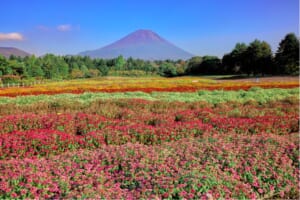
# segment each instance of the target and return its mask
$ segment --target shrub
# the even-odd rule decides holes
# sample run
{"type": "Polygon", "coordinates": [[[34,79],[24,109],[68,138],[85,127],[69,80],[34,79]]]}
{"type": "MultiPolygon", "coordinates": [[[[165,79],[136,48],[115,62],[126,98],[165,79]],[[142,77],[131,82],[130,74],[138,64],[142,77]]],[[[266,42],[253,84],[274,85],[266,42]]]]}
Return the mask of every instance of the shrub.
{"type": "Polygon", "coordinates": [[[0,80],[3,81],[1,82],[5,84],[10,83],[19,83],[21,79],[21,77],[17,75],[5,75],[1,77],[0,80]]]}
{"type": "Polygon", "coordinates": [[[71,73],[71,78],[83,78],[84,76],[84,74],[81,70],[77,69],[73,69],[71,73]]]}

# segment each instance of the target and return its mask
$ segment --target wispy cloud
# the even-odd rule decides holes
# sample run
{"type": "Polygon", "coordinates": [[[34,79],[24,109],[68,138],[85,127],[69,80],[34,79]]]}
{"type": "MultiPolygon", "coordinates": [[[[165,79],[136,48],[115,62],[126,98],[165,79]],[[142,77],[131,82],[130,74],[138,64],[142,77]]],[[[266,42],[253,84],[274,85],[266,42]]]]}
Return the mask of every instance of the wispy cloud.
{"type": "Polygon", "coordinates": [[[1,41],[9,40],[13,40],[22,41],[24,38],[22,34],[15,32],[11,33],[0,33],[0,41],[3,40],[1,41]]]}
{"type": "Polygon", "coordinates": [[[61,24],[63,25],[58,25],[57,28],[57,30],[64,32],[69,31],[73,30],[72,29],[72,25],[68,24],[61,24]]]}
{"type": "Polygon", "coordinates": [[[53,31],[55,30],[61,32],[75,31],[79,31],[80,29],[80,25],[75,25],[77,26],[70,24],[63,24],[59,25],[55,26],[57,27],[42,25],[40,25],[36,27],[39,31],[46,32],[53,31]]]}

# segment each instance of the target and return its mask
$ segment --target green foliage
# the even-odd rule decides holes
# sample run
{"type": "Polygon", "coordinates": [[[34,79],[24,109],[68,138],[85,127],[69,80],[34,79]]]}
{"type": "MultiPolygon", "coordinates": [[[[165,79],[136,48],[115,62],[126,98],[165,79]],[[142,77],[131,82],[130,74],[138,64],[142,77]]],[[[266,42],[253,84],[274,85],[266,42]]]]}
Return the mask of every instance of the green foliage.
{"type": "Polygon", "coordinates": [[[11,70],[8,65],[8,61],[4,56],[0,55],[0,71],[1,75],[11,74],[8,72],[11,71],[11,70]]]}
{"type": "Polygon", "coordinates": [[[173,77],[177,75],[176,67],[173,64],[165,62],[163,63],[159,66],[159,73],[161,76],[168,77],[173,77]]]}
{"type": "Polygon", "coordinates": [[[12,83],[19,83],[21,79],[20,76],[14,75],[6,75],[2,76],[0,80],[1,80],[3,84],[12,83]]]}
{"type": "Polygon", "coordinates": [[[12,74],[16,75],[20,75],[24,74],[25,70],[25,68],[23,62],[19,62],[18,60],[9,60],[8,63],[8,67],[11,69],[12,73],[12,74]]]}
{"type": "Polygon", "coordinates": [[[36,58],[35,56],[31,56],[29,57],[25,57],[24,59],[24,63],[26,70],[27,73],[29,77],[42,77],[44,76],[44,72],[41,67],[41,60],[36,58]]]}
{"type": "Polygon", "coordinates": [[[153,74],[153,73],[141,70],[110,70],[108,74],[110,76],[117,76],[134,77],[138,77],[149,76],[153,76],[156,74],[153,74]]]}
{"type": "Polygon", "coordinates": [[[14,98],[4,97],[0,97],[0,104],[14,103],[18,105],[29,104],[40,101],[51,103],[51,102],[55,102],[55,106],[65,102],[72,103],[70,102],[76,103],[89,104],[97,100],[104,99],[130,99],[135,98],[156,101],[169,101],[192,102],[201,101],[211,103],[216,105],[220,103],[233,101],[242,103],[249,102],[254,100],[259,103],[265,103],[274,100],[279,100],[289,98],[294,98],[299,99],[299,88],[287,89],[281,89],[277,88],[271,89],[263,89],[258,87],[254,87],[247,91],[242,90],[236,91],[227,91],[219,90],[209,91],[203,90],[196,92],[154,92],[150,93],[138,92],[131,92],[109,93],[94,93],[72,94],[45,95],[27,96],[19,96],[14,98]]]}
{"type": "Polygon", "coordinates": [[[274,60],[270,45],[264,41],[255,40],[248,45],[241,43],[237,43],[234,49],[229,53],[224,55],[222,59],[222,68],[223,72],[230,74],[235,73],[244,73],[256,75],[261,74],[280,74],[299,75],[299,40],[294,33],[288,33],[285,37],[280,43],[274,60]]]}
{"type": "Polygon", "coordinates": [[[270,45],[267,42],[263,41],[256,40],[252,41],[249,45],[245,53],[245,65],[243,65],[241,70],[245,73],[249,74],[253,74],[255,75],[260,73],[264,74],[266,73],[270,74],[272,71],[271,72],[272,62],[272,53],[270,45]]]}
{"type": "Polygon", "coordinates": [[[214,56],[204,56],[200,68],[200,73],[203,74],[221,74],[222,72],[221,68],[220,70],[221,65],[221,61],[218,57],[214,56]]]}
{"type": "Polygon", "coordinates": [[[83,74],[85,78],[87,78],[91,77],[90,74],[89,70],[86,65],[84,65],[84,64],[80,66],[80,70],[83,74]]]}
{"type": "Polygon", "coordinates": [[[115,68],[118,70],[122,70],[126,62],[126,60],[122,57],[124,56],[118,56],[116,59],[115,64],[115,68]]]}
{"type": "Polygon", "coordinates": [[[102,76],[107,76],[109,71],[108,67],[106,65],[102,64],[101,63],[98,67],[97,65],[97,69],[99,70],[100,73],[98,74],[102,76]]]}
{"type": "Polygon", "coordinates": [[[89,73],[90,77],[98,77],[100,73],[100,71],[96,69],[89,69],[89,73]]]}
{"type": "Polygon", "coordinates": [[[192,57],[188,62],[188,66],[186,72],[189,74],[197,73],[197,71],[200,66],[202,62],[202,57],[198,56],[194,56],[196,57],[192,57]]]}
{"type": "Polygon", "coordinates": [[[52,54],[46,54],[41,60],[41,67],[44,73],[45,78],[52,79],[63,79],[68,77],[69,75],[69,66],[61,56],[56,56],[52,54]]]}
{"type": "Polygon", "coordinates": [[[279,73],[291,74],[295,75],[299,75],[299,40],[294,33],[290,33],[285,36],[285,37],[280,43],[275,57],[276,65],[277,63],[279,73]]]}
{"type": "Polygon", "coordinates": [[[210,56],[198,57],[198,56],[190,59],[188,63],[188,68],[187,66],[186,72],[189,74],[222,74],[223,72],[223,70],[221,68],[221,61],[218,57],[214,56],[210,56]]]}
{"type": "Polygon", "coordinates": [[[84,78],[84,74],[81,70],[77,69],[73,69],[71,72],[70,76],[72,76],[70,77],[74,79],[77,78],[84,78]]]}
{"type": "Polygon", "coordinates": [[[224,72],[231,74],[234,73],[239,73],[241,69],[245,64],[245,58],[246,60],[245,53],[247,49],[247,45],[244,43],[237,43],[234,49],[229,54],[225,54],[222,59],[222,63],[224,72]]]}

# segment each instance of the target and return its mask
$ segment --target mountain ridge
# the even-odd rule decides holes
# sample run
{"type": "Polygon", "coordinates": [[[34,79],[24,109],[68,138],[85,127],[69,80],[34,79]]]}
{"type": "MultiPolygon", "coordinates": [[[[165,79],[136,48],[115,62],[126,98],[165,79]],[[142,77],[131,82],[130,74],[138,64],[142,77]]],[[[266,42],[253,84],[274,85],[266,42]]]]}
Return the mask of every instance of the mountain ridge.
{"type": "Polygon", "coordinates": [[[89,56],[93,58],[114,58],[120,55],[124,56],[126,58],[130,57],[137,58],[147,60],[157,60],[174,59],[172,60],[182,59],[186,60],[193,56],[191,53],[187,52],[176,46],[167,40],[163,38],[156,33],[150,30],[146,29],[140,29],[135,31],[116,41],[101,48],[94,50],[85,51],[78,54],[85,56],[89,56]]]}
{"type": "Polygon", "coordinates": [[[10,55],[18,56],[23,57],[33,55],[23,50],[13,47],[0,47],[0,54],[7,58],[11,56],[10,55]]]}

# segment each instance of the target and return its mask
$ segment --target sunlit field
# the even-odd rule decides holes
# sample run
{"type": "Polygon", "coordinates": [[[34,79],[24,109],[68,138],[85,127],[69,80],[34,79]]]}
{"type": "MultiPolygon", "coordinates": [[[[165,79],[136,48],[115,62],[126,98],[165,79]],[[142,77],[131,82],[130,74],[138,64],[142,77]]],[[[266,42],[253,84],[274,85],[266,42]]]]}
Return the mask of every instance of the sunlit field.
{"type": "Polygon", "coordinates": [[[297,78],[286,79],[260,79],[222,80],[209,77],[204,78],[194,77],[160,78],[124,78],[109,77],[98,79],[89,79],[54,82],[23,88],[1,88],[0,93],[0,157],[0,198],[40,198],[44,199],[71,198],[140,199],[229,199],[299,198],[299,84],[297,78]]]}
{"type": "Polygon", "coordinates": [[[162,0],[140,1],[127,0],[117,1],[67,1],[57,0],[45,1],[29,0],[23,1],[1,0],[0,51],[0,200],[12,199],[57,200],[63,199],[144,200],[247,200],[300,199],[300,138],[299,131],[300,121],[299,0],[282,1],[252,0],[213,1],[209,0],[181,1],[162,0]]]}
{"type": "Polygon", "coordinates": [[[287,78],[287,80],[278,78],[272,79],[265,78],[253,79],[226,80],[220,80],[213,77],[200,78],[198,77],[178,77],[174,78],[152,77],[135,78],[117,77],[104,77],[106,78],[68,80],[57,82],[50,82],[33,86],[22,87],[0,88],[0,96],[7,96],[30,95],[49,94],[72,93],[76,94],[86,92],[116,92],[139,91],[145,92],[162,91],[185,92],[194,92],[200,90],[241,90],[239,89],[247,90],[252,87],[271,88],[291,88],[298,87],[299,85],[298,77],[287,78]]]}

